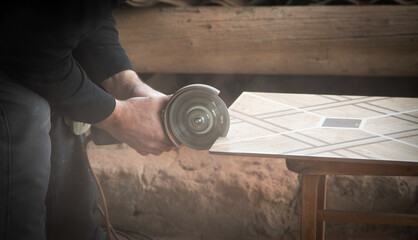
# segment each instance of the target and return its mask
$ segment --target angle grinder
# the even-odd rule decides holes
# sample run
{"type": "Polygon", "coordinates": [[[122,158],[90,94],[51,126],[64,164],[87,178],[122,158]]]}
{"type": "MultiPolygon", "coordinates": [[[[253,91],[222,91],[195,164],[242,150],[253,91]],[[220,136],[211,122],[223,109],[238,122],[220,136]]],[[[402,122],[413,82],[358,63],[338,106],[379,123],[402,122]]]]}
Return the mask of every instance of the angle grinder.
{"type": "Polygon", "coordinates": [[[209,149],[212,145],[219,137],[226,136],[228,132],[230,123],[228,110],[225,104],[218,95],[220,91],[213,87],[202,84],[193,84],[184,87],[175,92],[168,102],[164,115],[164,124],[167,135],[176,147],[182,144],[191,148],[200,150],[209,149]]]}
{"type": "MultiPolygon", "coordinates": [[[[184,145],[191,148],[199,150],[204,150],[209,149],[218,138],[227,135],[229,128],[230,122],[228,110],[225,104],[219,96],[220,91],[217,89],[208,85],[200,84],[193,84],[184,87],[175,92],[170,99],[163,114],[163,120],[166,132],[173,144],[177,147],[184,145]]],[[[103,145],[120,143],[106,132],[97,128],[91,127],[91,134],[93,142],[97,145],[103,145]]]]}

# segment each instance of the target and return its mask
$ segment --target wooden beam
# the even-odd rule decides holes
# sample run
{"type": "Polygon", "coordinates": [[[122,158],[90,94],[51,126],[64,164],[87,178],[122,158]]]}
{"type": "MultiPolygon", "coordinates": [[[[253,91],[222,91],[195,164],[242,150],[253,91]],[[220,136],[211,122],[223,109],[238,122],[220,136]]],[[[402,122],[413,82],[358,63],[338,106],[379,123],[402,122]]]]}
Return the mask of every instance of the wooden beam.
{"type": "MultiPolygon", "coordinates": [[[[327,179],[327,175],[321,175],[319,179],[318,186],[317,195],[317,211],[326,210],[326,205],[327,179]]],[[[326,227],[325,223],[322,219],[318,219],[318,215],[317,213],[316,226],[316,239],[319,240],[324,240],[325,238],[325,227],[326,227]]]]}
{"type": "Polygon", "coordinates": [[[302,180],[301,203],[302,207],[301,212],[301,224],[300,239],[315,239],[316,237],[317,225],[316,227],[317,222],[318,192],[318,185],[321,177],[320,175],[316,175],[302,174],[302,180]]]}
{"type": "Polygon", "coordinates": [[[181,8],[174,7],[141,9],[137,8],[120,8],[115,13],[121,41],[133,61],[135,67],[138,72],[183,73],[293,74],[336,75],[392,76],[418,76],[418,6],[302,6],[298,7],[243,7],[237,8],[215,7],[181,8]]]}
{"type": "Polygon", "coordinates": [[[344,211],[326,210],[318,210],[317,215],[318,219],[322,221],[331,222],[339,222],[362,223],[390,225],[414,226],[418,226],[418,215],[414,214],[409,214],[387,213],[360,213],[344,211]]]}
{"type": "Polygon", "coordinates": [[[354,159],[351,163],[343,162],[332,162],[317,160],[307,159],[309,160],[297,159],[286,159],[286,165],[289,170],[298,173],[305,174],[328,175],[358,175],[381,176],[418,176],[418,163],[394,163],[390,162],[366,160],[361,163],[356,163],[354,159]]]}

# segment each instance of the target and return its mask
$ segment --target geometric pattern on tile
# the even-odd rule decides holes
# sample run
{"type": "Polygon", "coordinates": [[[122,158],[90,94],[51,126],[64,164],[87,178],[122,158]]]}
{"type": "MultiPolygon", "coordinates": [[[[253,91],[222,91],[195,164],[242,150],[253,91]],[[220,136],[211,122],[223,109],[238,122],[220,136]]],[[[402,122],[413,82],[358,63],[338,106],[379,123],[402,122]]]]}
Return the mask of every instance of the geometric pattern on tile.
{"type": "Polygon", "coordinates": [[[230,130],[227,137],[219,138],[211,148],[210,152],[222,152],[242,154],[260,154],[286,157],[291,156],[305,156],[328,158],[342,158],[378,160],[407,161],[418,162],[418,98],[410,98],[326,95],[325,95],[244,92],[231,106],[229,110],[231,118],[230,130]],[[324,127],[323,124],[326,118],[341,120],[332,120],[338,122],[356,123],[356,126],[344,127],[324,127]]]}

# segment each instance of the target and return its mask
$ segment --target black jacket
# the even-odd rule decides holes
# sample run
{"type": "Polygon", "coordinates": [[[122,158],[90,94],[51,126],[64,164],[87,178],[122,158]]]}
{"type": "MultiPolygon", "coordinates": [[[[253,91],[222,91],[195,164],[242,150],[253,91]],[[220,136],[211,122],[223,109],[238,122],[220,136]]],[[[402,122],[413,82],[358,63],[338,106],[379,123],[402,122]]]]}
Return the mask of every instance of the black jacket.
{"type": "Polygon", "coordinates": [[[74,120],[90,123],[95,123],[104,119],[113,112],[115,105],[115,99],[99,87],[99,83],[112,75],[124,70],[133,69],[132,65],[124,50],[119,43],[118,34],[112,12],[117,5],[117,1],[94,0],[52,1],[23,1],[15,0],[3,5],[1,10],[0,29],[0,70],[6,73],[15,81],[34,91],[49,101],[52,109],[74,120]]]}

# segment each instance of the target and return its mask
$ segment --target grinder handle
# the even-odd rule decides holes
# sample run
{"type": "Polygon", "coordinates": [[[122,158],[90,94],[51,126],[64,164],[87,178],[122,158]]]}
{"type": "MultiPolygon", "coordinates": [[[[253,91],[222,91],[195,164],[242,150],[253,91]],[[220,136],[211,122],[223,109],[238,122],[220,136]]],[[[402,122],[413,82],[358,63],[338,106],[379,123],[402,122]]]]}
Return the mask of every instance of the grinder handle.
{"type": "Polygon", "coordinates": [[[90,134],[91,137],[93,142],[97,145],[109,145],[122,143],[120,141],[116,139],[107,132],[106,131],[93,126],[92,126],[90,130],[91,131],[90,134]]]}

